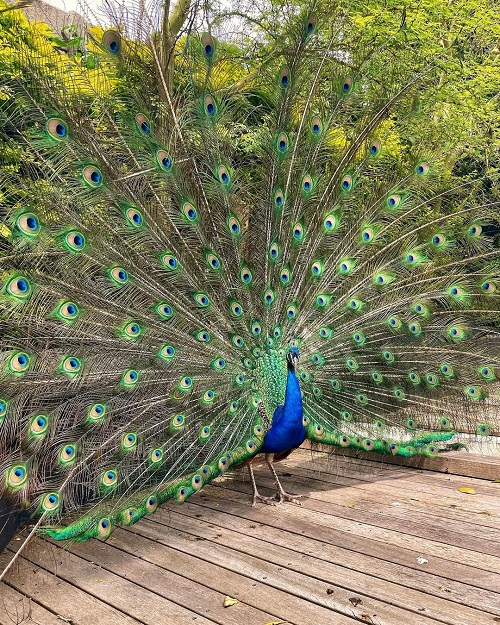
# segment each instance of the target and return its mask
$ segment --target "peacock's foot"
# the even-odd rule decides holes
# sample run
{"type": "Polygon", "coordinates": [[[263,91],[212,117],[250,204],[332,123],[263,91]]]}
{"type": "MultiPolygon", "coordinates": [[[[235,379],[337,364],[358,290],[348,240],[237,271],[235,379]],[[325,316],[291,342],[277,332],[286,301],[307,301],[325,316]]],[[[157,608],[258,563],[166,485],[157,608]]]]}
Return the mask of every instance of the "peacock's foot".
{"type": "Polygon", "coordinates": [[[283,490],[279,490],[277,494],[280,503],[287,502],[289,502],[293,503],[297,505],[301,505],[299,498],[303,497],[303,495],[295,494],[291,493],[287,493],[283,490]]]}
{"type": "Polygon", "coordinates": [[[259,502],[264,503],[268,505],[276,506],[278,502],[278,500],[274,497],[269,497],[263,496],[258,493],[254,493],[252,505],[252,507],[255,507],[258,501],[259,502]]]}

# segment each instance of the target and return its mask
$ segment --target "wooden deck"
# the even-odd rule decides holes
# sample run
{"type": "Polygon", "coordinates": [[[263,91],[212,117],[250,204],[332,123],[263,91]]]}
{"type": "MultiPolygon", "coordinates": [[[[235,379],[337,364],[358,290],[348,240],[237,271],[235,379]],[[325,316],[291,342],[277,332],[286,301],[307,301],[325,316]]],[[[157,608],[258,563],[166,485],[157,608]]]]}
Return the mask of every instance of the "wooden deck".
{"type": "MultiPolygon", "coordinates": [[[[318,455],[312,458],[309,450],[299,450],[278,468],[287,489],[304,495],[302,506],[287,504],[275,507],[249,505],[250,483],[238,475],[225,478],[180,506],[170,505],[129,529],[117,529],[105,543],[97,541],[65,547],[37,537],[0,585],[0,624],[75,625],[194,625],[264,625],[275,622],[297,625],[353,625],[360,622],[375,625],[427,625],[434,622],[455,625],[492,625],[500,623],[500,483],[345,457],[318,455]],[[223,608],[225,595],[238,599],[237,604],[223,608]],[[475,488],[476,494],[466,494],[457,490],[463,486],[475,488]]],[[[270,493],[272,482],[264,466],[256,472],[264,494],[270,493]]],[[[11,552],[22,544],[22,536],[11,542],[11,552]]]]}

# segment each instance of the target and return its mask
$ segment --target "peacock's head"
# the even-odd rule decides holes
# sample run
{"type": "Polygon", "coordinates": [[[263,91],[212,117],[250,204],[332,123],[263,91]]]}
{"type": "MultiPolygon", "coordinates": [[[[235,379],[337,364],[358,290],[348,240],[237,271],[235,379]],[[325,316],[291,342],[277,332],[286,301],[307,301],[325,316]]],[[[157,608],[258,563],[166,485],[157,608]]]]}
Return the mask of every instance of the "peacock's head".
{"type": "Polygon", "coordinates": [[[292,346],[289,350],[286,359],[288,368],[292,370],[295,370],[299,362],[300,354],[298,347],[294,346],[292,346]]]}

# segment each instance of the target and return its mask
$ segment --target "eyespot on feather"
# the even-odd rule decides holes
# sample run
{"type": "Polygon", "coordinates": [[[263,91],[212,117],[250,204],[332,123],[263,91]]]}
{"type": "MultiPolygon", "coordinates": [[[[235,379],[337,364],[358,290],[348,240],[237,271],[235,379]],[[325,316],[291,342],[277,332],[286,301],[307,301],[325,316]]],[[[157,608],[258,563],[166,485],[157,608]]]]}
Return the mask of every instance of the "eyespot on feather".
{"type": "Polygon", "coordinates": [[[163,460],[164,454],[163,450],[164,449],[158,448],[151,450],[149,457],[149,462],[153,465],[155,465],[159,463],[163,460]]]}
{"type": "Polygon", "coordinates": [[[354,181],[351,175],[347,174],[343,176],[343,177],[340,184],[342,191],[346,193],[351,191],[353,187],[354,183],[354,181]]]}
{"type": "Polygon", "coordinates": [[[481,225],[477,223],[474,223],[469,226],[467,230],[467,233],[470,238],[479,238],[481,235],[483,230],[481,225]]]}
{"type": "Polygon", "coordinates": [[[35,438],[40,438],[45,435],[49,426],[49,417],[46,415],[35,415],[30,419],[30,423],[29,434],[35,438]]]}
{"type": "Polygon", "coordinates": [[[316,14],[312,13],[308,16],[308,17],[306,21],[305,28],[305,33],[306,37],[307,37],[311,35],[315,32],[317,28],[318,20],[316,14]]]}
{"type": "Polygon", "coordinates": [[[63,446],[60,450],[58,458],[59,463],[64,466],[70,464],[74,462],[76,458],[76,445],[71,443],[63,446]]]}
{"type": "Polygon", "coordinates": [[[68,356],[63,358],[60,365],[59,370],[63,373],[70,376],[74,376],[81,372],[82,368],[82,361],[78,358],[74,356],[68,356]]]}
{"type": "Polygon", "coordinates": [[[120,34],[115,30],[108,30],[104,32],[102,39],[102,44],[109,53],[116,55],[120,53],[121,49],[121,45],[122,39],[120,34]]]}
{"type": "Polygon", "coordinates": [[[430,173],[430,167],[428,163],[424,162],[421,162],[416,165],[415,169],[415,173],[420,176],[424,176],[430,173]]]}
{"type": "Polygon", "coordinates": [[[388,208],[391,209],[397,209],[401,205],[402,199],[401,195],[400,195],[396,193],[389,195],[386,202],[388,208]]]}
{"type": "Polygon", "coordinates": [[[89,408],[87,415],[87,420],[90,422],[98,422],[103,420],[106,416],[106,408],[105,404],[96,403],[89,408]]]}
{"type": "Polygon", "coordinates": [[[115,266],[108,270],[108,274],[112,282],[117,286],[122,286],[128,282],[129,282],[129,277],[127,271],[123,267],[115,266]]]}
{"type": "Polygon", "coordinates": [[[123,374],[122,379],[122,384],[127,387],[133,387],[138,383],[140,375],[139,371],[133,369],[129,369],[123,374]]]}
{"type": "Polygon", "coordinates": [[[198,474],[195,474],[191,480],[191,484],[194,490],[197,491],[201,490],[204,484],[202,475],[198,474]]]}
{"type": "Polygon", "coordinates": [[[230,303],[230,312],[233,317],[237,317],[238,318],[242,316],[243,314],[243,309],[242,305],[238,302],[234,300],[233,299],[230,303]]]}
{"type": "Polygon", "coordinates": [[[284,66],[279,73],[278,78],[278,82],[279,86],[283,89],[285,89],[290,85],[291,75],[290,69],[288,66],[284,66]]]}
{"type": "Polygon", "coordinates": [[[282,209],[284,205],[285,199],[284,195],[281,189],[276,189],[273,195],[273,199],[276,210],[280,210],[282,209]]]}
{"type": "Polygon", "coordinates": [[[480,286],[482,292],[488,295],[490,295],[496,292],[497,290],[497,286],[495,282],[493,280],[489,279],[489,280],[484,281],[480,286]]]}
{"type": "Polygon", "coordinates": [[[175,271],[179,269],[179,264],[177,258],[169,251],[168,251],[160,257],[163,265],[167,270],[171,271],[175,271]]]}
{"type": "Polygon", "coordinates": [[[294,224],[292,228],[292,233],[293,241],[297,243],[301,243],[304,239],[306,232],[306,230],[303,224],[299,221],[294,224]]]}
{"type": "Polygon", "coordinates": [[[19,374],[24,373],[30,368],[31,362],[31,357],[25,352],[17,352],[10,357],[8,361],[8,367],[11,373],[15,374],[19,374]]]}
{"type": "Polygon", "coordinates": [[[44,496],[41,503],[41,508],[43,512],[49,513],[54,512],[59,509],[60,505],[60,501],[61,499],[59,493],[55,492],[52,492],[45,495],[44,496]]]}
{"type": "Polygon", "coordinates": [[[176,351],[174,347],[170,345],[163,345],[158,352],[158,356],[162,359],[166,361],[171,361],[174,357],[176,353],[176,351]]]}
{"type": "Polygon", "coordinates": [[[447,240],[444,234],[440,233],[437,233],[432,236],[431,240],[431,244],[438,249],[446,246],[447,240]]]}
{"type": "Polygon", "coordinates": [[[86,165],[82,170],[82,178],[86,184],[92,188],[96,189],[100,187],[104,184],[104,178],[102,173],[100,169],[93,165],[86,165]]]}
{"type": "Polygon", "coordinates": [[[101,477],[101,484],[106,487],[112,487],[117,485],[118,478],[117,474],[115,470],[109,469],[111,470],[108,470],[104,471],[101,477]]]}
{"type": "Polygon", "coordinates": [[[138,113],[135,118],[136,126],[140,133],[145,136],[149,136],[152,130],[152,126],[150,121],[148,117],[142,113],[138,113]]]}
{"type": "Polygon", "coordinates": [[[201,37],[201,44],[204,56],[207,60],[211,60],[215,53],[216,47],[216,43],[214,38],[208,33],[204,33],[201,37]]]}
{"type": "Polygon", "coordinates": [[[111,523],[108,518],[102,518],[98,523],[97,528],[98,538],[103,539],[107,538],[111,533],[113,528],[111,523]]]}
{"type": "Polygon", "coordinates": [[[197,210],[194,205],[190,202],[185,201],[181,207],[181,212],[187,222],[192,223],[198,223],[199,219],[198,218],[198,214],[197,210]]]}
{"type": "Polygon", "coordinates": [[[218,110],[216,102],[211,95],[206,95],[203,101],[204,111],[207,116],[212,117],[216,117],[218,110]]]}
{"type": "Polygon", "coordinates": [[[158,505],[158,499],[156,495],[152,494],[153,495],[150,495],[146,501],[146,508],[149,513],[153,512],[157,509],[158,505]]]}
{"type": "Polygon", "coordinates": [[[220,259],[215,253],[211,251],[207,251],[205,254],[206,262],[209,269],[213,271],[220,271],[221,267],[221,263],[220,259]]]}
{"type": "Polygon", "coordinates": [[[66,233],[63,240],[64,244],[67,249],[71,251],[78,252],[82,251],[86,246],[86,241],[84,235],[80,232],[76,230],[73,230],[66,233]]]}
{"type": "Polygon", "coordinates": [[[28,237],[34,237],[38,235],[41,230],[41,226],[39,221],[37,217],[34,213],[30,212],[23,212],[17,217],[16,222],[16,227],[19,233],[28,237]]]}
{"type": "Polygon", "coordinates": [[[354,85],[354,81],[353,77],[348,75],[343,79],[342,84],[341,90],[343,95],[348,95],[350,94],[352,90],[354,85]]]}
{"type": "Polygon", "coordinates": [[[130,321],[122,327],[122,336],[127,339],[137,339],[142,335],[143,331],[143,327],[136,321],[130,321]]]}
{"type": "Polygon", "coordinates": [[[66,122],[60,118],[54,117],[48,119],[46,125],[46,130],[51,138],[57,141],[65,141],[68,137],[68,128],[66,122]]]}
{"type": "Polygon", "coordinates": [[[58,307],[55,312],[56,316],[63,321],[67,322],[71,322],[77,319],[80,313],[80,309],[75,303],[71,302],[62,302],[58,307]]]}
{"type": "Polygon", "coordinates": [[[191,389],[193,385],[193,379],[189,376],[185,376],[180,379],[180,380],[178,384],[178,387],[180,391],[187,391],[191,389]]]}
{"type": "Polygon", "coordinates": [[[134,432],[128,432],[123,435],[121,444],[122,450],[129,451],[133,449],[137,446],[137,434],[134,432]]]}
{"type": "Polygon", "coordinates": [[[317,138],[322,134],[323,130],[323,126],[321,120],[319,116],[316,116],[312,118],[311,123],[311,127],[312,137],[317,138]]]}
{"type": "Polygon", "coordinates": [[[8,487],[12,489],[16,489],[20,488],[25,485],[28,479],[28,472],[27,468],[25,464],[18,464],[7,469],[6,482],[8,487]]]}
{"type": "Polygon", "coordinates": [[[126,219],[129,225],[133,226],[135,228],[140,228],[144,223],[144,219],[142,213],[137,208],[132,206],[127,208],[125,213],[126,219]]]}
{"type": "Polygon", "coordinates": [[[287,134],[283,132],[282,132],[277,136],[276,141],[276,149],[278,150],[278,154],[283,155],[285,155],[288,151],[290,146],[290,142],[287,134]]]}
{"type": "Polygon", "coordinates": [[[241,225],[239,221],[236,217],[232,216],[228,216],[226,224],[227,223],[228,230],[232,236],[240,236],[241,232],[241,225]]]}
{"type": "Polygon", "coordinates": [[[158,165],[160,170],[164,172],[168,172],[172,170],[173,162],[169,154],[165,150],[161,149],[156,152],[156,157],[155,155],[157,165],[158,165]]]}
{"type": "Polygon", "coordinates": [[[219,182],[225,186],[229,186],[231,182],[231,175],[229,170],[226,166],[221,164],[217,167],[216,171],[216,175],[219,182]]]}
{"type": "Polygon", "coordinates": [[[128,508],[122,512],[121,515],[122,522],[126,525],[131,525],[137,521],[138,519],[138,510],[135,508],[128,508]]]}
{"type": "Polygon", "coordinates": [[[10,278],[7,282],[4,288],[5,293],[20,301],[25,300],[32,294],[32,287],[30,282],[27,277],[22,275],[18,275],[10,278]]]}
{"type": "Polygon", "coordinates": [[[306,195],[307,195],[311,194],[314,188],[314,182],[311,176],[307,174],[302,178],[301,188],[302,186],[302,192],[306,195]]]}

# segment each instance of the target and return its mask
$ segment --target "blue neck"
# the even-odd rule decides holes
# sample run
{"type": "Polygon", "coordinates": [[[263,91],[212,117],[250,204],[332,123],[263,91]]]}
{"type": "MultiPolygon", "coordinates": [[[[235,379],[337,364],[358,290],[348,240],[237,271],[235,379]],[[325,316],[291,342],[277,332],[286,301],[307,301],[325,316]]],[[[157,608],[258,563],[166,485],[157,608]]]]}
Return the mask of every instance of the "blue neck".
{"type": "Polygon", "coordinates": [[[299,382],[294,369],[288,369],[287,382],[285,398],[285,402],[283,410],[283,420],[290,424],[296,425],[298,423],[302,426],[303,413],[302,398],[299,382]]]}
{"type": "Polygon", "coordinates": [[[305,437],[305,429],[303,425],[303,413],[302,398],[298,379],[294,370],[288,368],[285,402],[283,406],[279,406],[275,411],[272,422],[272,426],[266,434],[261,451],[265,453],[280,453],[299,446],[303,441],[305,437]]]}

